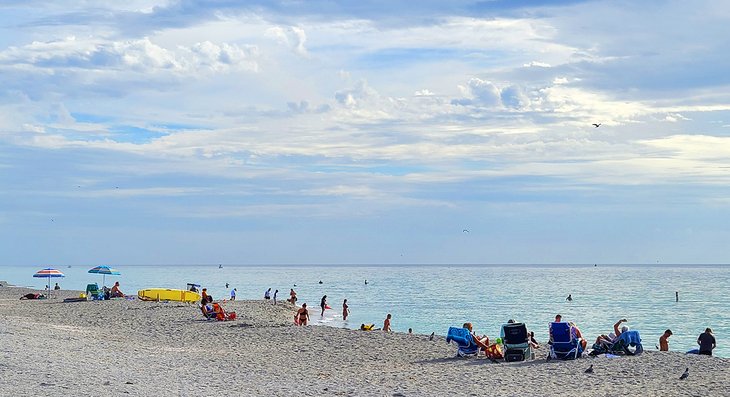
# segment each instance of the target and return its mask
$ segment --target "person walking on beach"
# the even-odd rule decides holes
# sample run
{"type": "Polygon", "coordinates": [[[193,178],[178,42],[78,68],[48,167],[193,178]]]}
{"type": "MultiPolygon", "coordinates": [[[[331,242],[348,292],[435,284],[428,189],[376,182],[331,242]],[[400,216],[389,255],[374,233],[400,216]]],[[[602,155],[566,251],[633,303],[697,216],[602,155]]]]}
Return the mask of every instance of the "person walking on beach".
{"type": "Polygon", "coordinates": [[[327,306],[327,295],[324,295],[321,300],[320,304],[321,310],[321,315],[323,318],[325,309],[327,306]]]}
{"type": "Polygon", "coordinates": [[[292,289],[290,289],[290,296],[289,300],[292,304],[296,304],[297,298],[297,293],[292,289]]]}
{"type": "Polygon", "coordinates": [[[271,298],[271,288],[267,288],[269,289],[265,292],[264,299],[266,300],[270,300],[271,298]]]}
{"type": "Polygon", "coordinates": [[[386,319],[384,320],[383,331],[386,332],[392,332],[391,325],[391,321],[392,315],[389,313],[388,312],[386,319]]]}
{"type": "Polygon", "coordinates": [[[707,355],[712,356],[712,351],[716,346],[716,340],[714,336],[711,328],[706,328],[705,332],[699,335],[697,342],[699,345],[699,355],[707,355]]]}
{"type": "Polygon", "coordinates": [[[307,309],[307,304],[303,303],[302,307],[298,310],[296,315],[298,320],[298,325],[301,326],[306,326],[308,323],[310,316],[309,318],[309,313],[307,309]]]}
{"type": "Polygon", "coordinates": [[[349,310],[349,306],[347,304],[347,299],[344,299],[343,304],[343,321],[346,321],[348,316],[350,312],[349,310]]]}
{"type": "Polygon", "coordinates": [[[279,289],[276,289],[273,295],[273,304],[276,305],[277,303],[277,296],[279,291],[277,290],[279,289]]]}
{"type": "Polygon", "coordinates": [[[662,351],[669,351],[669,347],[668,338],[673,335],[672,331],[668,328],[659,339],[659,350],[662,351]]]}
{"type": "Polygon", "coordinates": [[[233,288],[230,293],[230,299],[231,301],[235,301],[236,297],[237,288],[233,288]]]}

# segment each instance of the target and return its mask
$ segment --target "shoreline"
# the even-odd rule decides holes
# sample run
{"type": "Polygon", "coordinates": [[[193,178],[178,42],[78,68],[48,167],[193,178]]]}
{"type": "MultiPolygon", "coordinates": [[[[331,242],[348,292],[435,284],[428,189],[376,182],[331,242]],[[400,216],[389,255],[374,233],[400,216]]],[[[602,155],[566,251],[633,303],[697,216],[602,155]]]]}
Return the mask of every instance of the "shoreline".
{"type": "MultiPolygon", "coordinates": [[[[576,396],[633,395],[724,395],[730,386],[730,360],[671,352],[646,352],[640,356],[613,358],[586,358],[573,361],[541,360],[495,364],[484,358],[455,358],[456,347],[445,343],[441,335],[430,341],[426,335],[361,331],[327,326],[296,327],[292,322],[294,308],[291,304],[275,306],[263,301],[223,301],[225,310],[238,312],[236,322],[205,321],[196,305],[120,299],[106,301],[63,303],[63,297],[78,296],[78,291],[58,291],[58,298],[38,301],[19,301],[18,289],[0,288],[0,334],[4,340],[1,387],[15,395],[77,395],[97,391],[112,395],[246,395],[387,395],[392,396],[485,395],[519,395],[546,396],[569,392],[576,396]],[[677,379],[687,366],[691,377],[684,382],[677,379]],[[583,370],[591,364],[595,365],[595,375],[584,374],[583,370]]],[[[543,347],[536,355],[544,357],[546,351],[543,347]]]]}

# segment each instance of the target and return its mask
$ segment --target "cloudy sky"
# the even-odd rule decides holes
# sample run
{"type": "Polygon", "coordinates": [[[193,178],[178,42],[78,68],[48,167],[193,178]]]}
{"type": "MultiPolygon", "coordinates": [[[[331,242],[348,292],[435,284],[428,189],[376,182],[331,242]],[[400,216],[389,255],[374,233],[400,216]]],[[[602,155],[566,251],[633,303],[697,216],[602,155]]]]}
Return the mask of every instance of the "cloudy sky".
{"type": "Polygon", "coordinates": [[[730,253],[730,5],[719,1],[627,1],[535,0],[373,1],[3,0],[0,11],[0,264],[247,264],[606,263],[729,263],[730,253]]]}

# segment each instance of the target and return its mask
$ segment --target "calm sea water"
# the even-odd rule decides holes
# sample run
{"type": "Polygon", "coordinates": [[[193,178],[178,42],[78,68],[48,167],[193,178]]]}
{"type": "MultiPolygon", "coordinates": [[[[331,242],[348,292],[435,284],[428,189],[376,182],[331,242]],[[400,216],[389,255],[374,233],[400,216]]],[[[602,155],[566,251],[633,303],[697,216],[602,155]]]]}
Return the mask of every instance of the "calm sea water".
{"type": "MultiPolygon", "coordinates": [[[[697,336],[707,327],[712,327],[718,341],[717,356],[730,357],[730,297],[730,267],[719,266],[388,266],[228,266],[207,265],[203,266],[115,266],[123,275],[106,277],[107,285],[119,280],[125,293],[135,294],[138,289],[155,287],[182,288],[189,282],[201,283],[216,298],[228,298],[230,288],[237,287],[239,299],[262,299],[266,288],[278,289],[280,300],[287,299],[291,287],[297,291],[300,304],[306,302],[312,309],[314,323],[357,329],[361,323],[374,323],[380,328],[387,313],[392,313],[394,330],[404,332],[411,328],[419,334],[445,334],[449,326],[459,326],[466,321],[473,322],[478,333],[498,336],[501,325],[509,319],[525,322],[541,342],[547,338],[547,325],[558,312],[567,320],[576,322],[591,343],[599,333],[609,333],[615,320],[627,318],[629,327],[640,331],[646,349],[653,349],[664,330],[669,327],[675,333],[670,339],[670,349],[683,352],[696,347],[697,336]],[[322,319],[319,314],[319,300],[326,294],[331,308],[322,319]],[[342,322],[342,299],[348,299],[351,315],[347,322],[342,322]],[[680,301],[675,303],[675,291],[679,291],[680,301]],[[573,302],[566,302],[567,294],[572,294],[573,302]]],[[[90,267],[58,267],[67,277],[53,280],[66,289],[84,289],[88,282],[101,282],[102,277],[86,273],[90,267]]],[[[19,285],[43,287],[45,280],[32,278],[35,268],[0,265],[0,279],[19,285]]]]}

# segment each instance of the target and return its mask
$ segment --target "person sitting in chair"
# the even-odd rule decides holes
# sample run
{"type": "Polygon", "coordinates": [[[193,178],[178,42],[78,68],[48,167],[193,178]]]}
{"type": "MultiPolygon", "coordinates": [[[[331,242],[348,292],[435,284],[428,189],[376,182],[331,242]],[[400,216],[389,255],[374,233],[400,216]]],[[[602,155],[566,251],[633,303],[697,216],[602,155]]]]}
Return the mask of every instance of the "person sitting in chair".
{"type": "Polygon", "coordinates": [[[209,319],[217,317],[216,316],[216,314],[214,310],[212,305],[208,302],[207,298],[203,298],[202,300],[201,298],[201,311],[205,317],[209,319]]]}
{"type": "Polygon", "coordinates": [[[471,334],[475,344],[481,349],[486,351],[489,347],[489,339],[487,335],[482,335],[480,338],[473,330],[473,324],[468,322],[463,324],[463,328],[467,329],[471,334]]]}
{"type": "Polygon", "coordinates": [[[627,322],[627,319],[624,318],[616,322],[613,327],[614,332],[608,335],[603,334],[598,337],[597,338],[595,343],[599,345],[609,345],[615,343],[618,339],[621,334],[629,330],[629,326],[621,326],[622,323],[627,322]]]}

